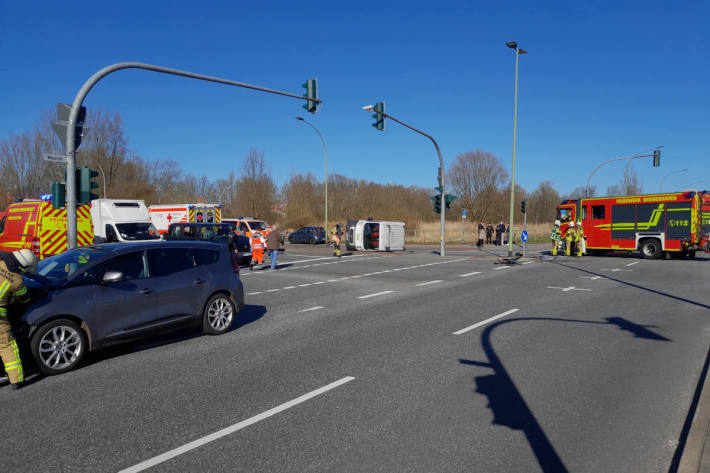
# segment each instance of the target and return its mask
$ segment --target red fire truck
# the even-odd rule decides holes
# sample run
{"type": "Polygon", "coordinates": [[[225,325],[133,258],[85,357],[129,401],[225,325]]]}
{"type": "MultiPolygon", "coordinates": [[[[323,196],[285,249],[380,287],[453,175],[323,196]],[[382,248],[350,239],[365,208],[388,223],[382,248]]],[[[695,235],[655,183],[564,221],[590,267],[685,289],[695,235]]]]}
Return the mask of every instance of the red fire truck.
{"type": "Polygon", "coordinates": [[[710,192],[685,191],[683,192],[631,196],[591,198],[563,201],[557,208],[557,217],[561,223],[562,236],[566,232],[569,222],[582,222],[586,239],[586,254],[597,254],[612,250],[640,251],[645,258],[654,259],[665,255],[678,257],[693,256],[697,250],[709,251],[708,242],[710,235],[710,192]]]}

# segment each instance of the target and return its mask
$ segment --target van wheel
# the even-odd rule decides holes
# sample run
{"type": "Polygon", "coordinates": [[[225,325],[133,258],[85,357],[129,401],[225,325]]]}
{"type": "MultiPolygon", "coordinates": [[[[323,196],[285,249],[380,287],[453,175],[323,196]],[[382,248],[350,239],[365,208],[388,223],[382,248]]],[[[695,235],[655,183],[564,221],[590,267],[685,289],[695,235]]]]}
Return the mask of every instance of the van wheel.
{"type": "Polygon", "coordinates": [[[203,330],[205,333],[215,335],[227,332],[230,328],[234,319],[235,309],[233,303],[227,295],[223,294],[216,294],[210,298],[205,307],[203,314],[203,330]]]}
{"type": "Polygon", "coordinates": [[[662,256],[662,251],[660,241],[656,239],[647,239],[642,241],[641,248],[641,252],[644,258],[649,259],[658,259],[662,256]]]}
{"type": "Polygon", "coordinates": [[[37,364],[39,370],[46,375],[56,375],[75,369],[81,361],[87,349],[87,341],[83,332],[75,322],[67,319],[55,319],[39,328],[30,341],[31,352],[37,364]]]}

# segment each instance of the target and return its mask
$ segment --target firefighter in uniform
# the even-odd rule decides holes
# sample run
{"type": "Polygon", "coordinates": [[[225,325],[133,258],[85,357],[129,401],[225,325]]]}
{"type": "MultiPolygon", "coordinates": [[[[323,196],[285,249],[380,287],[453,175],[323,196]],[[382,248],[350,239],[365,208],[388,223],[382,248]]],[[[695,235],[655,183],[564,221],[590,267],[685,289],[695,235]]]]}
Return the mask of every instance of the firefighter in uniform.
{"type": "Polygon", "coordinates": [[[250,240],[252,253],[252,257],[250,265],[250,270],[253,270],[256,264],[262,265],[264,260],[265,242],[266,244],[264,237],[258,232],[253,232],[250,240]]]}
{"type": "Polygon", "coordinates": [[[554,227],[552,230],[550,237],[552,241],[552,248],[551,252],[553,256],[557,256],[559,241],[560,243],[561,239],[560,221],[556,219],[554,223],[554,227]]]}
{"type": "Polygon", "coordinates": [[[29,303],[30,298],[21,275],[22,272],[34,272],[38,261],[30,249],[22,249],[11,253],[5,252],[0,252],[0,356],[3,362],[5,371],[13,388],[18,390],[25,379],[17,343],[12,334],[11,326],[8,316],[8,307],[13,296],[19,302],[23,304],[29,303]]]}
{"type": "Polygon", "coordinates": [[[575,249],[578,257],[582,256],[584,244],[584,239],[585,239],[583,230],[582,223],[578,221],[575,228],[575,249]]]}
{"type": "Polygon", "coordinates": [[[575,240],[576,231],[575,230],[575,225],[573,221],[570,221],[567,229],[565,235],[565,255],[570,257],[571,253],[572,245],[575,240]]]}
{"type": "Polygon", "coordinates": [[[337,257],[341,257],[341,250],[342,232],[339,224],[336,224],[334,231],[331,232],[333,241],[334,251],[333,255],[337,257]]]}

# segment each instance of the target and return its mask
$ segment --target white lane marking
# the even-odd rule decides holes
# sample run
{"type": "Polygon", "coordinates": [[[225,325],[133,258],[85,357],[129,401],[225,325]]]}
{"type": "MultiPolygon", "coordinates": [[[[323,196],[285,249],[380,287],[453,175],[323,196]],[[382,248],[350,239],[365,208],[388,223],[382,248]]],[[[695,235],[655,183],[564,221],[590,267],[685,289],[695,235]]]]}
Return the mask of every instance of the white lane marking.
{"type": "Polygon", "coordinates": [[[360,276],[364,277],[373,275],[373,273],[368,273],[364,274],[360,275],[360,276]]]}
{"type": "MultiPolygon", "coordinates": [[[[291,264],[307,262],[311,262],[324,260],[328,260],[338,258],[336,257],[313,257],[311,258],[306,260],[288,261],[283,260],[284,264],[286,263],[291,264]]],[[[358,255],[353,256],[347,258],[359,257],[363,257],[358,255]]],[[[301,256],[299,255],[293,255],[296,256],[301,256]]],[[[304,267],[306,266],[301,266],[304,267]]]]}
{"type": "Polygon", "coordinates": [[[250,418],[188,443],[184,445],[157,456],[120,471],[119,473],[137,473],[144,470],[173,458],[240,430],[277,414],[340,386],[355,379],[352,375],[346,377],[303,395],[250,418]]]}
{"type": "Polygon", "coordinates": [[[312,311],[322,309],[325,307],[321,306],[315,306],[313,307],[312,307],[300,310],[297,312],[299,313],[312,311]]]}
{"type": "Polygon", "coordinates": [[[351,276],[351,278],[359,278],[363,276],[361,275],[355,275],[351,276]]]}
{"type": "Polygon", "coordinates": [[[295,286],[288,286],[283,288],[281,288],[285,290],[294,289],[297,287],[295,286]]]}
{"type": "Polygon", "coordinates": [[[246,294],[248,295],[255,295],[262,294],[262,292],[260,291],[256,291],[258,292],[252,292],[246,294]]]}
{"type": "Polygon", "coordinates": [[[421,283],[419,283],[415,286],[424,286],[439,283],[443,281],[441,280],[434,280],[430,281],[421,283]]]}
{"type": "Polygon", "coordinates": [[[481,272],[475,271],[477,272],[473,272],[460,275],[459,277],[466,277],[474,275],[481,274],[481,272]]]}
{"type": "Polygon", "coordinates": [[[597,275],[598,276],[580,276],[580,278],[589,279],[591,280],[606,279],[604,280],[608,279],[608,278],[597,275]]]}
{"type": "Polygon", "coordinates": [[[281,290],[277,288],[275,289],[268,289],[263,292],[275,292],[281,290]]]}
{"type": "Polygon", "coordinates": [[[340,279],[331,279],[326,282],[336,282],[340,279]]]}
{"type": "Polygon", "coordinates": [[[575,290],[578,291],[592,291],[591,289],[577,288],[574,286],[570,286],[565,288],[559,287],[552,287],[548,286],[547,288],[556,289],[558,289],[562,291],[562,292],[566,292],[575,290]]]}
{"type": "Polygon", "coordinates": [[[502,266],[500,266],[492,268],[494,270],[509,268],[512,266],[508,266],[504,265],[502,266]]]}
{"type": "Polygon", "coordinates": [[[624,265],[628,267],[631,266],[638,264],[638,261],[634,262],[624,265]]]}
{"type": "Polygon", "coordinates": [[[350,278],[351,277],[341,277],[340,280],[346,280],[350,278]]]}
{"type": "Polygon", "coordinates": [[[533,263],[533,261],[524,261],[526,262],[522,262],[521,265],[523,265],[533,263]]]}
{"type": "Polygon", "coordinates": [[[303,284],[299,284],[298,287],[306,287],[312,285],[312,283],[307,283],[303,284]]]}
{"type": "Polygon", "coordinates": [[[515,308],[505,312],[492,317],[452,333],[455,335],[459,335],[479,327],[487,324],[498,319],[506,316],[516,312],[520,309],[515,308]]]}
{"type": "Polygon", "coordinates": [[[601,270],[609,271],[614,272],[631,272],[634,270],[628,269],[629,270],[616,268],[615,269],[602,268],[601,270]]]}
{"type": "Polygon", "coordinates": [[[359,299],[364,299],[374,297],[391,293],[395,292],[391,290],[387,291],[384,291],[376,293],[366,295],[357,297],[359,299]]]}
{"type": "Polygon", "coordinates": [[[302,257],[311,258],[311,260],[316,259],[320,259],[324,258],[317,255],[298,254],[290,253],[289,252],[289,256],[295,256],[302,257]]]}
{"type": "Polygon", "coordinates": [[[327,282],[325,281],[317,281],[319,282],[314,282],[313,285],[317,285],[324,284],[327,282]]]}

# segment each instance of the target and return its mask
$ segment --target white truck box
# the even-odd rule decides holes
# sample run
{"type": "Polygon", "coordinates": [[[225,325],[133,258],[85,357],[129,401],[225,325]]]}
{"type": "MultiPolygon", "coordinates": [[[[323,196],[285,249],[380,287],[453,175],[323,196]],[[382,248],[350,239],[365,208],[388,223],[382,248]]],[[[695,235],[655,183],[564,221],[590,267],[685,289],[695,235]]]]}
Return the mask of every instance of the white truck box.
{"type": "Polygon", "coordinates": [[[360,220],[352,220],[347,222],[346,229],[346,247],[348,250],[371,251],[405,251],[405,225],[403,222],[360,220]]]}
{"type": "Polygon", "coordinates": [[[111,242],[124,242],[144,240],[158,240],[159,236],[149,217],[148,210],[143,200],[119,199],[96,199],[91,202],[90,214],[92,218],[96,243],[111,242]]]}

